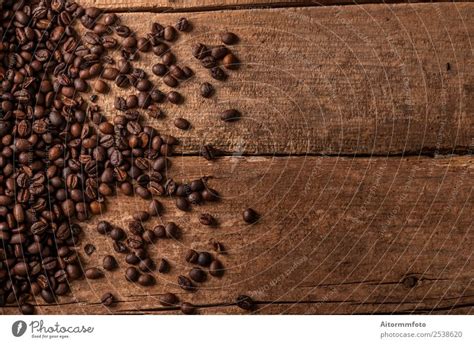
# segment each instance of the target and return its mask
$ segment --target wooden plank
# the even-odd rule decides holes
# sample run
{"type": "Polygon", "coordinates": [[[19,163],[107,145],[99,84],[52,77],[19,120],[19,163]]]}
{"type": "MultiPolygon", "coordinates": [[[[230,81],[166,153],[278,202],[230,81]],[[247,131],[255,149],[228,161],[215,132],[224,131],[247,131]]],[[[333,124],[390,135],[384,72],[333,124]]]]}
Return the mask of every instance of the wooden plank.
{"type": "MultiPolygon", "coordinates": [[[[163,108],[168,119],[150,122],[157,128],[177,135],[183,141],[177,153],[196,154],[201,145],[210,143],[231,154],[325,154],[334,155],[371,154],[380,155],[405,153],[465,151],[472,147],[474,134],[473,102],[474,62],[470,40],[474,33],[474,3],[457,4],[378,5],[226,11],[190,13],[188,17],[196,27],[192,33],[182,35],[172,48],[181,63],[192,67],[196,72],[195,80],[181,84],[179,90],[185,97],[184,106],[165,104],[163,108]],[[218,34],[225,30],[236,31],[242,42],[233,48],[243,63],[241,70],[231,73],[228,82],[214,82],[218,88],[216,97],[205,100],[198,95],[198,83],[212,80],[205,69],[191,55],[191,46],[196,43],[219,44],[218,34]],[[229,107],[239,108],[244,115],[239,123],[225,124],[218,119],[218,113],[229,107]],[[184,133],[173,127],[172,119],[179,116],[190,119],[193,129],[184,133]]],[[[149,31],[151,23],[173,24],[183,14],[123,13],[123,21],[143,36],[149,31]]],[[[151,73],[151,66],[161,60],[152,54],[143,54],[137,64],[151,73]]],[[[108,114],[114,116],[113,96],[101,103],[108,114]]],[[[170,89],[153,75],[156,86],[165,91],[170,89]]],[[[113,89],[112,96],[133,92],[113,89]]]]}
{"type": "MultiPolygon", "coordinates": [[[[474,157],[451,158],[410,158],[226,157],[212,163],[197,157],[176,157],[171,171],[176,180],[184,181],[205,175],[210,176],[209,185],[219,191],[224,198],[221,202],[199,206],[189,213],[177,212],[171,200],[163,199],[166,211],[160,221],[176,221],[184,233],[180,241],[161,240],[151,248],[152,258],[166,257],[173,266],[169,274],[157,275],[158,285],[148,288],[132,285],[124,280],[123,273],[126,265],[119,256],[120,270],[107,274],[105,279],[90,282],[85,280],[72,283],[73,295],[62,299],[58,305],[40,306],[40,313],[51,314],[155,313],[170,312],[159,305],[157,299],[160,293],[171,291],[179,293],[182,299],[202,306],[200,313],[242,313],[233,303],[237,294],[248,294],[260,302],[259,313],[342,314],[365,313],[419,313],[466,314],[474,311],[474,263],[472,259],[474,195],[474,157]],[[177,275],[186,273],[190,266],[185,263],[183,256],[187,249],[209,250],[211,237],[226,245],[228,253],[219,257],[228,269],[222,279],[211,278],[195,294],[183,293],[176,285],[177,275]],[[250,226],[242,223],[241,210],[251,205],[262,214],[260,223],[250,226]],[[209,211],[219,219],[220,225],[214,229],[205,228],[197,222],[198,213],[209,211]],[[106,291],[114,292],[120,301],[116,307],[107,309],[98,304],[99,297],[106,291]],[[412,288],[403,280],[412,275],[418,281],[412,288]]],[[[98,250],[90,257],[83,255],[86,266],[97,266],[105,254],[114,254],[110,240],[97,234],[93,226],[101,219],[107,219],[118,225],[125,225],[134,211],[144,208],[145,202],[135,198],[118,197],[109,202],[106,214],[93,220],[86,228],[82,244],[94,243],[98,250]]],[[[17,313],[17,308],[7,307],[0,310],[5,314],[17,313]]],[[[159,221],[155,220],[145,225],[151,227],[159,221]]]]}
{"type": "MultiPolygon", "coordinates": [[[[130,0],[81,0],[80,3],[84,6],[94,6],[113,11],[186,11],[223,9],[267,7],[315,6],[344,5],[356,5],[372,3],[378,3],[382,4],[391,3],[401,3],[408,2],[412,3],[425,2],[432,2],[428,0],[390,0],[386,1],[378,0],[361,0],[357,1],[351,0],[321,0],[317,1],[307,0],[229,0],[222,1],[212,0],[140,0],[131,2],[130,0]]],[[[438,0],[435,2],[453,2],[450,0],[438,0]]]]}

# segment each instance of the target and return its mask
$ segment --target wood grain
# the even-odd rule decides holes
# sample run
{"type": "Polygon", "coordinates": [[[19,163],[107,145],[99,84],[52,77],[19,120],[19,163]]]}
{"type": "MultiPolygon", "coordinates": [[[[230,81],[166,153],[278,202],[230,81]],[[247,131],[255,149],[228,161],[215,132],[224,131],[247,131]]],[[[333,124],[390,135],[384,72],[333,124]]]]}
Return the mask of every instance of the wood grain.
{"type": "MultiPolygon", "coordinates": [[[[174,11],[188,11],[247,8],[276,7],[310,6],[347,5],[356,5],[372,3],[386,4],[387,3],[401,3],[408,2],[412,3],[425,2],[432,2],[427,0],[391,0],[387,1],[379,0],[361,0],[357,1],[351,0],[285,0],[226,0],[222,1],[212,0],[139,0],[131,2],[128,0],[81,0],[80,3],[85,6],[94,6],[106,9],[112,11],[157,11],[161,12],[174,11]]],[[[452,2],[449,0],[438,0],[435,2],[452,2]]]]}
{"type": "MultiPolygon", "coordinates": [[[[168,118],[151,123],[164,132],[171,132],[182,139],[177,153],[196,154],[201,145],[210,143],[230,154],[254,154],[261,155],[298,154],[356,155],[417,154],[424,152],[466,152],[473,144],[474,131],[473,104],[474,61],[471,40],[474,34],[474,3],[454,4],[374,5],[334,7],[246,10],[190,13],[188,17],[195,27],[193,32],[182,35],[172,47],[182,65],[189,65],[196,71],[196,77],[178,88],[186,98],[183,106],[167,104],[163,106],[168,118]],[[219,33],[230,29],[238,33],[242,42],[232,48],[244,64],[239,71],[231,72],[228,83],[214,82],[218,90],[214,98],[206,100],[197,95],[199,82],[212,81],[208,73],[191,55],[191,46],[196,43],[219,44],[219,33]],[[243,117],[239,123],[225,124],[218,119],[218,112],[234,106],[242,111],[243,117]],[[193,129],[182,133],[172,125],[174,117],[183,117],[192,121],[193,129]]],[[[174,24],[182,14],[127,13],[122,15],[124,22],[143,36],[149,31],[151,23],[174,24]]],[[[151,53],[142,55],[137,65],[151,73],[151,66],[161,60],[151,53]]],[[[113,96],[99,102],[110,116],[114,116],[113,96]]],[[[169,88],[153,75],[156,86],[166,92],[169,88]]],[[[110,95],[133,93],[114,89],[110,95]]]]}
{"type": "MultiPolygon", "coordinates": [[[[258,313],[343,314],[364,313],[472,313],[474,309],[472,216],[474,209],[474,157],[462,157],[437,159],[414,157],[410,158],[238,157],[226,157],[212,163],[197,157],[176,157],[170,172],[176,180],[183,181],[205,175],[210,177],[209,184],[221,193],[223,200],[215,204],[199,206],[189,213],[178,212],[168,199],[163,200],[166,210],[161,220],[147,223],[150,227],[161,221],[175,220],[182,229],[182,241],[161,240],[150,249],[154,258],[165,257],[172,263],[170,274],[157,275],[158,284],[150,288],[135,286],[125,281],[123,274],[126,265],[119,256],[120,270],[107,274],[105,279],[94,281],[83,280],[72,283],[73,295],[59,300],[59,304],[38,307],[40,312],[46,314],[165,313],[178,311],[161,307],[157,300],[160,293],[171,291],[179,293],[182,299],[202,306],[199,313],[242,313],[233,303],[238,294],[248,294],[260,303],[258,313]],[[227,269],[223,279],[210,278],[196,293],[182,293],[176,285],[177,275],[186,273],[189,269],[182,256],[189,247],[199,250],[209,250],[211,237],[226,245],[228,253],[219,257],[227,269]],[[242,223],[241,210],[251,205],[262,214],[261,222],[251,226],[242,223]],[[214,229],[205,228],[198,223],[198,214],[207,210],[219,218],[220,226],[214,229]],[[105,291],[112,291],[121,300],[116,307],[107,310],[97,302],[105,291]],[[415,276],[419,283],[410,288],[402,282],[408,276],[415,276]]],[[[107,219],[118,225],[125,225],[133,212],[144,208],[145,202],[134,198],[118,197],[108,203],[108,212],[87,225],[81,246],[91,242],[97,246],[97,251],[89,257],[82,253],[87,266],[99,265],[103,255],[114,254],[110,240],[97,234],[93,228],[99,219],[107,219]]],[[[5,314],[18,313],[14,306],[0,309],[5,314]]]]}

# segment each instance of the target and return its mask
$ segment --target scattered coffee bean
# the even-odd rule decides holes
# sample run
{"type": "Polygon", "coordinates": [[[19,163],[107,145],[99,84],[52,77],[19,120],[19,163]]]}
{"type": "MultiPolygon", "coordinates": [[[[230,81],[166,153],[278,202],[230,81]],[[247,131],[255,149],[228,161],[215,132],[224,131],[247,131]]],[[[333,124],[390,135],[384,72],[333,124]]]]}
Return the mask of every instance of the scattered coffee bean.
{"type": "Polygon", "coordinates": [[[168,93],[167,98],[170,103],[175,104],[179,104],[182,102],[182,98],[181,94],[175,91],[172,91],[168,93]]]}
{"type": "Polygon", "coordinates": [[[182,17],[183,18],[180,18],[176,24],[176,29],[183,32],[189,31],[190,27],[190,24],[186,18],[182,17]]]}
{"type": "Polygon", "coordinates": [[[210,76],[216,80],[222,81],[226,80],[228,76],[227,75],[220,67],[214,67],[210,69],[210,76]]]}
{"type": "Polygon", "coordinates": [[[170,267],[168,262],[164,259],[160,259],[159,263],[158,264],[158,271],[161,273],[165,273],[169,271],[170,267]]]}
{"type": "Polygon", "coordinates": [[[159,297],[159,301],[161,305],[166,306],[174,306],[178,304],[179,303],[179,299],[178,298],[175,294],[171,293],[165,293],[159,297]]]}
{"type": "Polygon", "coordinates": [[[100,300],[103,305],[107,307],[111,307],[115,302],[116,301],[114,295],[108,292],[104,294],[103,294],[100,300]]]}
{"type": "Polygon", "coordinates": [[[91,255],[95,252],[96,248],[93,244],[86,244],[84,247],[84,252],[88,255],[90,256],[91,255]]]}
{"type": "Polygon", "coordinates": [[[251,311],[255,309],[255,304],[251,297],[250,297],[246,295],[239,295],[236,300],[236,303],[238,307],[247,311],[251,311]]]}
{"type": "Polygon", "coordinates": [[[118,264],[116,260],[113,256],[109,255],[108,255],[103,258],[103,268],[108,271],[111,271],[117,268],[118,266],[118,264]]]}
{"type": "Polygon", "coordinates": [[[171,238],[177,239],[180,235],[178,226],[173,222],[170,222],[166,224],[165,229],[166,237],[171,238]]]}
{"type": "Polygon", "coordinates": [[[180,275],[179,277],[178,275],[178,284],[183,290],[188,291],[195,291],[196,287],[195,286],[190,279],[184,276],[180,275]]]}
{"type": "Polygon", "coordinates": [[[185,258],[186,262],[193,264],[196,264],[198,261],[199,254],[194,250],[190,249],[186,254],[185,258]]]}
{"type": "Polygon", "coordinates": [[[221,262],[217,260],[213,260],[209,268],[209,274],[213,276],[214,277],[222,277],[223,273],[224,275],[224,270],[223,266],[221,262]]]}
{"type": "Polygon", "coordinates": [[[133,254],[127,254],[126,258],[125,259],[126,263],[132,265],[136,265],[140,262],[140,258],[137,255],[133,254]]]}
{"type": "Polygon", "coordinates": [[[181,305],[181,310],[183,314],[190,315],[195,314],[196,310],[196,309],[193,304],[187,302],[183,302],[181,305]]]}
{"type": "Polygon", "coordinates": [[[239,39],[238,36],[231,32],[226,32],[221,34],[221,39],[223,43],[228,45],[232,45],[237,43],[239,39]]]}
{"type": "Polygon", "coordinates": [[[253,209],[249,208],[246,208],[243,213],[243,217],[244,221],[250,224],[252,224],[258,221],[259,217],[259,216],[253,209]]]}
{"type": "Polygon", "coordinates": [[[143,286],[150,286],[155,284],[156,282],[155,278],[152,275],[148,274],[141,274],[138,279],[138,283],[143,286]]]}
{"type": "Polygon", "coordinates": [[[86,278],[91,279],[98,279],[103,277],[104,275],[102,271],[100,269],[96,268],[90,268],[86,270],[85,269],[85,274],[86,278]]]}
{"type": "Polygon", "coordinates": [[[223,111],[220,115],[220,119],[226,122],[232,122],[236,121],[240,119],[241,115],[239,111],[234,109],[228,109],[230,110],[223,111]]]}
{"type": "Polygon", "coordinates": [[[126,279],[130,282],[137,282],[140,275],[140,273],[137,268],[133,267],[128,267],[125,273],[125,275],[126,279]]]}
{"type": "Polygon", "coordinates": [[[197,268],[192,268],[189,273],[189,277],[194,281],[199,283],[204,282],[207,278],[206,272],[201,269],[196,267],[197,268]]]}
{"type": "Polygon", "coordinates": [[[200,151],[201,155],[207,160],[212,161],[210,160],[214,160],[218,152],[217,151],[212,145],[202,145],[200,151]]]}
{"type": "Polygon", "coordinates": [[[35,312],[35,307],[32,305],[28,303],[25,303],[21,305],[20,309],[22,314],[25,315],[33,315],[35,312]]]}
{"type": "Polygon", "coordinates": [[[228,48],[222,45],[212,48],[211,53],[212,57],[213,57],[218,60],[222,59],[227,55],[229,51],[228,48]]]}
{"type": "Polygon", "coordinates": [[[211,215],[207,213],[204,213],[199,216],[199,222],[204,225],[208,226],[212,226],[215,225],[216,222],[214,217],[211,215]]]}
{"type": "Polygon", "coordinates": [[[211,254],[207,252],[199,252],[197,260],[197,264],[201,266],[206,267],[210,265],[213,259],[211,254]]]}
{"type": "Polygon", "coordinates": [[[176,118],[174,121],[174,125],[178,128],[182,130],[188,130],[190,128],[190,124],[186,119],[182,118],[176,118]]]}
{"type": "Polygon", "coordinates": [[[223,59],[223,64],[225,68],[232,70],[238,69],[239,67],[239,61],[235,55],[231,54],[227,54],[223,59]]]}
{"type": "Polygon", "coordinates": [[[207,98],[211,97],[214,93],[215,92],[214,88],[210,83],[206,82],[204,83],[202,83],[200,87],[200,93],[202,97],[207,98]]]}
{"type": "Polygon", "coordinates": [[[99,93],[103,93],[101,94],[107,93],[109,88],[108,87],[107,83],[101,80],[96,80],[94,84],[94,90],[99,93]]]}

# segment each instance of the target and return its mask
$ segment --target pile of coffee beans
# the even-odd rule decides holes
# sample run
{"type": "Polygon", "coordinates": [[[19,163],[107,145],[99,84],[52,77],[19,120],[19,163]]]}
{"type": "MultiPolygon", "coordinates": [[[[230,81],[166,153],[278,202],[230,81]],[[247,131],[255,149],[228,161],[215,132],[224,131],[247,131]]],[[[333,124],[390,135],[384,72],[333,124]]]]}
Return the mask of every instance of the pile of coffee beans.
{"type": "MultiPolygon", "coordinates": [[[[172,222],[149,229],[144,226],[149,219],[160,215],[163,207],[157,196],[175,197],[177,209],[188,211],[198,204],[219,200],[219,194],[207,185],[207,180],[203,178],[185,183],[177,183],[168,174],[173,148],[179,141],[173,136],[158,132],[152,127],[144,124],[144,117],[159,118],[163,116],[159,103],[183,104],[184,98],[178,91],[162,92],[150,80],[146,71],[132,66],[141,54],[152,53],[162,60],[153,66],[151,72],[161,77],[164,84],[174,89],[195,74],[190,67],[178,65],[171,46],[179,35],[191,31],[192,25],[183,17],[173,26],[154,23],[146,37],[139,37],[113,13],[104,13],[98,8],[84,8],[72,1],[64,0],[21,1],[6,0],[0,3],[0,92],[1,96],[0,121],[0,284],[0,305],[17,304],[25,315],[34,313],[33,299],[40,297],[47,303],[57,302],[58,297],[68,293],[70,283],[78,278],[99,279],[120,266],[115,256],[105,255],[101,267],[83,267],[78,249],[82,231],[80,223],[107,211],[107,200],[118,193],[149,200],[148,210],[135,214],[125,230],[105,221],[98,222],[97,231],[112,240],[114,249],[128,266],[124,279],[146,287],[155,284],[154,272],[167,273],[171,267],[164,256],[158,262],[149,257],[147,246],[160,239],[180,239],[180,229],[172,222]],[[107,94],[112,86],[134,90],[128,97],[118,97],[113,101],[117,114],[110,121],[94,102],[102,95],[107,94]],[[112,50],[120,53],[118,61],[111,57],[112,50]],[[82,24],[86,31],[79,31],[77,23],[82,24]]],[[[240,62],[228,46],[239,42],[235,34],[227,32],[221,35],[222,45],[210,47],[200,43],[193,48],[193,54],[209,72],[210,77],[220,81],[228,78],[227,72],[238,68],[240,62]]],[[[225,273],[222,263],[212,253],[191,251],[184,258],[192,266],[187,274],[178,276],[177,283],[184,291],[194,291],[211,276],[220,277],[225,273]]],[[[195,313],[194,305],[180,301],[176,295],[167,292],[159,301],[164,306],[180,307],[184,314],[195,313]]],[[[226,122],[238,120],[242,114],[236,109],[226,109],[219,117],[226,122]]],[[[200,85],[200,94],[207,99],[215,94],[215,89],[208,80],[200,85]]],[[[205,159],[213,160],[218,152],[208,144],[200,150],[205,159]]],[[[211,214],[201,214],[199,220],[203,225],[214,226],[218,222],[211,214]]],[[[183,130],[189,130],[192,124],[184,118],[176,118],[173,125],[183,130]]],[[[112,306],[117,299],[110,292],[100,298],[102,305],[112,306]]],[[[245,211],[244,220],[250,223],[256,222],[256,213],[245,211]]],[[[212,242],[216,255],[225,252],[222,243],[212,242]]],[[[84,247],[85,254],[90,255],[97,249],[91,243],[84,247]]],[[[246,299],[236,302],[246,305],[250,302],[246,299]]]]}

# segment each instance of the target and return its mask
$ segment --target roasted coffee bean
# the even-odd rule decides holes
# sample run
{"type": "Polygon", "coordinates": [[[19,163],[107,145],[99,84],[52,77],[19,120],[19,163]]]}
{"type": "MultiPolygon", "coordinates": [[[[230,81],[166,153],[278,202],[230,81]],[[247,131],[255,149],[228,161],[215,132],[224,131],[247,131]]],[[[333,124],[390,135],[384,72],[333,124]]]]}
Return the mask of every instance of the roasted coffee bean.
{"type": "Polygon", "coordinates": [[[183,302],[180,308],[183,314],[190,315],[195,314],[196,310],[195,306],[192,304],[187,302],[183,302]]]}
{"type": "Polygon", "coordinates": [[[178,104],[182,103],[182,98],[181,94],[175,91],[172,91],[168,93],[167,98],[170,103],[174,104],[178,104]]]}
{"type": "Polygon", "coordinates": [[[179,84],[177,80],[171,75],[168,74],[163,77],[163,82],[168,86],[173,88],[178,86],[179,84]]]}
{"type": "Polygon", "coordinates": [[[116,257],[110,256],[112,255],[108,255],[103,258],[103,268],[108,271],[111,271],[117,268],[118,266],[118,264],[115,258],[116,257]]]}
{"type": "Polygon", "coordinates": [[[165,273],[169,271],[170,267],[168,262],[164,259],[160,259],[159,263],[158,264],[158,268],[157,268],[160,273],[165,273]]]}
{"type": "Polygon", "coordinates": [[[220,119],[223,121],[228,122],[232,122],[236,121],[240,119],[241,115],[239,111],[234,109],[228,109],[230,110],[223,111],[220,115],[220,119]]]}
{"type": "Polygon", "coordinates": [[[137,268],[133,267],[128,267],[125,273],[125,277],[127,281],[131,282],[135,282],[139,280],[138,279],[140,275],[140,273],[137,268]]]}
{"type": "Polygon", "coordinates": [[[193,56],[198,59],[202,59],[205,57],[210,55],[210,50],[203,44],[200,43],[194,46],[193,45],[192,52],[193,56]]]}
{"type": "Polygon", "coordinates": [[[189,31],[190,29],[190,24],[186,18],[183,17],[179,19],[175,26],[177,30],[184,32],[189,31]]]}
{"type": "Polygon", "coordinates": [[[114,295],[108,292],[104,294],[101,297],[100,301],[104,306],[108,307],[112,306],[115,302],[116,301],[114,295]]]}
{"type": "Polygon", "coordinates": [[[114,241],[113,246],[114,249],[117,253],[124,254],[128,253],[129,251],[128,247],[121,241],[114,241]]]}
{"type": "Polygon", "coordinates": [[[250,224],[252,224],[258,221],[259,217],[259,215],[253,209],[249,208],[245,209],[242,216],[243,216],[244,221],[250,224]]]}
{"type": "Polygon", "coordinates": [[[167,236],[165,227],[162,225],[158,225],[152,229],[157,239],[158,238],[166,238],[167,236]]]}
{"type": "Polygon", "coordinates": [[[122,46],[129,49],[134,48],[137,46],[137,39],[133,36],[128,36],[130,37],[126,37],[122,42],[122,46]]]}
{"type": "Polygon", "coordinates": [[[103,94],[108,92],[109,89],[107,83],[101,80],[96,80],[94,83],[94,90],[99,93],[103,94]]]}
{"type": "Polygon", "coordinates": [[[97,225],[97,230],[100,234],[104,235],[109,233],[112,229],[112,225],[109,222],[105,221],[100,221],[97,225]]]}
{"type": "Polygon", "coordinates": [[[223,64],[225,68],[232,70],[238,69],[239,65],[239,61],[236,56],[230,53],[231,54],[227,54],[223,59],[223,64]]]}
{"type": "Polygon", "coordinates": [[[152,275],[148,274],[141,274],[138,279],[138,283],[143,286],[151,286],[155,284],[156,282],[155,278],[152,275]]]}
{"type": "Polygon", "coordinates": [[[174,306],[178,304],[179,303],[179,299],[178,298],[175,294],[171,293],[165,293],[159,297],[159,301],[162,306],[174,306]]]}
{"type": "Polygon", "coordinates": [[[183,211],[187,211],[190,210],[190,206],[188,200],[184,197],[177,197],[176,200],[176,207],[181,210],[183,211]]]}
{"type": "Polygon", "coordinates": [[[205,281],[207,278],[207,274],[201,269],[197,267],[196,268],[192,268],[189,273],[189,276],[193,281],[201,283],[205,281]]]}
{"type": "Polygon", "coordinates": [[[179,277],[178,275],[178,284],[183,290],[188,291],[194,291],[196,288],[190,279],[184,276],[180,275],[179,277]]]}
{"type": "Polygon", "coordinates": [[[28,303],[25,303],[21,305],[20,309],[22,314],[25,315],[33,315],[35,312],[35,307],[32,305],[28,303]]]}
{"type": "Polygon", "coordinates": [[[159,216],[163,208],[162,204],[157,200],[155,199],[151,201],[149,205],[148,214],[151,216],[159,216]]]}
{"type": "Polygon", "coordinates": [[[214,88],[210,83],[206,82],[204,83],[202,83],[200,87],[200,93],[202,97],[207,98],[211,97],[214,93],[215,92],[214,88]]]}
{"type": "Polygon", "coordinates": [[[103,70],[102,76],[104,79],[111,80],[115,80],[117,77],[119,73],[119,70],[115,68],[111,67],[108,67],[103,70]]]}
{"type": "Polygon", "coordinates": [[[173,41],[176,37],[176,31],[174,27],[170,26],[166,26],[164,29],[163,34],[163,38],[167,41],[173,41]]]}
{"type": "Polygon", "coordinates": [[[103,277],[104,275],[102,271],[100,269],[96,268],[90,268],[86,270],[85,273],[86,278],[91,279],[98,279],[103,277]]]}
{"type": "Polygon", "coordinates": [[[144,241],[147,243],[151,244],[155,242],[156,238],[156,237],[153,231],[151,230],[146,230],[143,234],[142,236],[144,241]]]}
{"type": "Polygon", "coordinates": [[[222,59],[227,55],[229,51],[228,48],[223,45],[221,45],[213,48],[212,47],[211,53],[212,57],[213,57],[218,60],[222,59]]]}
{"type": "Polygon", "coordinates": [[[118,19],[118,16],[116,14],[112,13],[108,13],[104,15],[103,19],[105,24],[108,25],[112,25],[116,23],[118,19]]]}
{"type": "Polygon", "coordinates": [[[155,270],[156,268],[156,266],[154,262],[151,258],[145,258],[139,262],[139,269],[144,272],[150,272],[155,270]]]}
{"type": "Polygon", "coordinates": [[[216,190],[209,188],[204,189],[201,194],[204,201],[208,201],[211,202],[219,200],[219,195],[216,190]]]}
{"type": "Polygon", "coordinates": [[[231,32],[226,32],[221,34],[221,39],[223,43],[228,45],[232,45],[237,43],[239,39],[237,35],[231,32]]]}
{"type": "Polygon", "coordinates": [[[149,218],[149,213],[148,213],[144,211],[140,211],[133,214],[133,218],[134,220],[143,222],[148,220],[149,218]]]}
{"type": "Polygon", "coordinates": [[[147,52],[151,50],[151,42],[147,39],[142,37],[137,40],[137,49],[142,52],[147,52]]]}
{"type": "Polygon", "coordinates": [[[211,254],[207,252],[199,252],[197,259],[197,264],[201,266],[206,267],[210,265],[213,259],[211,254]]]}
{"type": "Polygon", "coordinates": [[[118,241],[123,240],[126,236],[126,235],[123,229],[118,227],[114,227],[110,232],[110,236],[113,240],[118,241]]]}
{"type": "Polygon", "coordinates": [[[84,247],[84,251],[87,255],[91,255],[95,252],[96,248],[94,245],[90,244],[86,244],[84,247]]]}
{"type": "Polygon", "coordinates": [[[216,251],[218,253],[224,254],[226,250],[222,243],[214,239],[210,239],[210,241],[209,242],[215,252],[216,251]]]}
{"type": "Polygon", "coordinates": [[[201,62],[203,66],[204,67],[209,69],[214,67],[218,64],[217,63],[216,59],[212,56],[207,56],[202,59],[201,58],[201,62]]]}
{"type": "Polygon", "coordinates": [[[189,203],[194,205],[199,204],[202,202],[202,198],[201,193],[197,192],[192,192],[187,196],[187,200],[189,203]]]}
{"type": "Polygon", "coordinates": [[[209,268],[209,274],[214,277],[222,277],[223,273],[224,275],[224,270],[223,266],[221,262],[217,260],[213,260],[209,268]]]}
{"type": "Polygon", "coordinates": [[[177,239],[180,235],[178,226],[173,222],[168,222],[165,227],[165,229],[166,237],[171,238],[177,239]]]}
{"type": "Polygon", "coordinates": [[[190,124],[186,119],[182,118],[176,118],[174,121],[174,125],[178,128],[182,130],[188,130],[190,128],[190,124]]]}
{"type": "Polygon", "coordinates": [[[214,67],[210,69],[210,76],[216,80],[223,81],[227,79],[227,74],[219,67],[214,67]]]}
{"type": "Polygon", "coordinates": [[[167,66],[171,66],[176,60],[174,54],[168,51],[169,52],[166,52],[161,56],[163,64],[164,64],[167,66]]]}
{"type": "Polygon", "coordinates": [[[236,304],[238,307],[247,311],[251,311],[255,309],[255,303],[252,299],[252,298],[246,295],[239,295],[236,300],[236,304]]]}
{"type": "Polygon", "coordinates": [[[199,218],[200,223],[207,226],[211,226],[215,225],[216,222],[214,217],[211,215],[207,213],[204,213],[200,215],[199,218]]]}
{"type": "Polygon", "coordinates": [[[158,63],[154,65],[153,64],[152,71],[153,73],[158,76],[164,76],[168,71],[168,67],[164,64],[158,63]]]}
{"type": "Polygon", "coordinates": [[[136,265],[140,262],[140,258],[135,254],[127,254],[126,258],[125,259],[126,263],[132,265],[136,265]]]}

